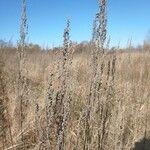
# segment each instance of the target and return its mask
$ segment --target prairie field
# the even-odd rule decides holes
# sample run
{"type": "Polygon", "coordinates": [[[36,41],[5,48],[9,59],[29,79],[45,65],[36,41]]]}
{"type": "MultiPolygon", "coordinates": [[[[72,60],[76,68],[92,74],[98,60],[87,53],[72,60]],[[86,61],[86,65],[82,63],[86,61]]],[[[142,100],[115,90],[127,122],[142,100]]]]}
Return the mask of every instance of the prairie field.
{"type": "Polygon", "coordinates": [[[124,48],[118,47],[109,47],[110,40],[107,35],[107,0],[99,0],[99,10],[94,19],[92,38],[90,42],[84,42],[78,43],[70,41],[70,19],[67,20],[67,24],[62,37],[63,46],[48,48],[43,48],[36,44],[27,42],[27,28],[26,1],[22,0],[22,10],[20,30],[20,39],[16,46],[5,43],[0,44],[0,150],[150,150],[150,41],[145,41],[140,47],[132,46],[132,42],[124,48]]]}
{"type": "MultiPolygon", "coordinates": [[[[103,70],[103,75],[101,75],[101,88],[92,97],[90,105],[87,103],[90,91],[90,86],[92,78],[92,70],[90,62],[90,54],[85,51],[79,52],[78,47],[74,49],[72,61],[68,69],[67,92],[70,96],[69,116],[64,134],[65,138],[64,145],[65,143],[65,149],[84,149],[84,146],[88,146],[92,149],[97,149],[98,141],[98,131],[103,133],[105,138],[103,139],[104,145],[103,144],[105,150],[114,149],[119,149],[121,148],[127,150],[132,149],[137,144],[145,140],[146,143],[149,140],[150,132],[149,128],[150,122],[149,102],[150,98],[150,60],[150,53],[147,51],[135,52],[137,51],[108,53],[103,61],[104,65],[103,70]],[[111,65],[113,57],[116,59],[114,79],[113,84],[111,80],[112,76],[111,72],[112,70],[111,65]],[[88,119],[89,126],[86,130],[86,114],[87,108],[90,112],[88,119]],[[100,120],[98,115],[102,115],[103,120],[100,120]],[[101,123],[106,119],[104,127],[101,123]],[[90,138],[89,141],[85,141],[86,138],[90,138]],[[85,144],[89,142],[89,146],[85,144]]],[[[3,124],[0,137],[6,139],[1,141],[1,146],[5,141],[5,146],[11,147],[11,138],[12,138],[14,143],[18,143],[21,139],[21,135],[23,135],[25,144],[28,148],[26,149],[37,149],[38,143],[40,143],[43,150],[47,142],[46,133],[46,104],[47,94],[51,94],[53,100],[59,89],[59,70],[57,65],[59,60],[59,51],[38,51],[35,49],[30,49],[26,57],[24,77],[26,81],[25,94],[23,94],[23,100],[27,102],[23,104],[24,108],[23,128],[22,133],[19,129],[17,121],[19,122],[19,111],[18,113],[19,105],[19,101],[17,98],[17,71],[16,50],[12,48],[5,48],[1,48],[2,59],[1,60],[1,97],[5,101],[1,101],[1,107],[5,107],[1,111],[3,110],[4,116],[1,116],[1,120],[3,124]],[[37,140],[36,131],[37,130],[41,137],[37,140]],[[52,87],[48,87],[51,81],[52,87]],[[51,74],[54,75],[51,80],[51,74]],[[10,137],[10,128],[11,130],[11,135],[12,137],[10,137]]],[[[56,140],[55,126],[53,122],[51,131],[51,138],[56,140]]],[[[52,150],[54,149],[56,143],[51,141],[52,150]]],[[[83,48],[89,49],[91,48],[88,44],[83,48]]],[[[100,59],[99,64],[100,65],[102,60],[100,59]]]]}

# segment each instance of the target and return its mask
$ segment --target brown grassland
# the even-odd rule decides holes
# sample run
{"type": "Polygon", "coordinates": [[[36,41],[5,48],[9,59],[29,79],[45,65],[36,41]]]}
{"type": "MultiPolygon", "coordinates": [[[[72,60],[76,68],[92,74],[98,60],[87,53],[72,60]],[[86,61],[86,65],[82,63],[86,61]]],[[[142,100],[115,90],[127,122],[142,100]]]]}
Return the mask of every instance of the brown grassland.
{"type": "MultiPolygon", "coordinates": [[[[91,150],[150,150],[150,59],[150,45],[148,42],[143,44],[140,49],[130,46],[125,49],[117,48],[110,49],[107,44],[106,39],[106,23],[107,19],[106,10],[106,0],[100,0],[100,9],[97,15],[93,29],[93,39],[91,42],[76,44],[70,42],[70,24],[69,19],[64,32],[64,43],[63,47],[55,48],[51,50],[43,50],[39,46],[25,43],[26,33],[26,14],[22,18],[20,42],[17,47],[6,45],[1,45],[0,50],[0,150],[91,150]]],[[[25,13],[25,0],[23,0],[23,14],[25,13]]]]}

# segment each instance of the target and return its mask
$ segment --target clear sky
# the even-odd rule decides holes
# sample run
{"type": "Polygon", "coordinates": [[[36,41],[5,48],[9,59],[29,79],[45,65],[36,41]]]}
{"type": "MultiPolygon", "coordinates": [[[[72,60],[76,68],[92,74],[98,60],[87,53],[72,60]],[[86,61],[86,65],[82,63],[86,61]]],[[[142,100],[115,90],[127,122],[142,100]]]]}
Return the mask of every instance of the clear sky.
{"type": "MultiPolygon", "coordinates": [[[[91,40],[92,31],[93,19],[98,9],[98,0],[27,0],[27,14],[28,18],[29,32],[28,37],[30,42],[37,43],[43,46],[54,46],[61,45],[63,40],[62,38],[63,32],[66,22],[66,18],[70,17],[71,23],[71,40],[80,42],[81,41],[91,40]]],[[[119,41],[122,45],[126,45],[127,41],[132,38],[134,44],[142,43],[143,39],[145,38],[146,34],[150,29],[150,0],[108,0],[108,33],[111,37],[111,45],[118,45],[119,41]]],[[[19,37],[19,30],[21,7],[21,0],[0,0],[0,39],[8,40],[12,38],[15,42],[19,37]]]]}

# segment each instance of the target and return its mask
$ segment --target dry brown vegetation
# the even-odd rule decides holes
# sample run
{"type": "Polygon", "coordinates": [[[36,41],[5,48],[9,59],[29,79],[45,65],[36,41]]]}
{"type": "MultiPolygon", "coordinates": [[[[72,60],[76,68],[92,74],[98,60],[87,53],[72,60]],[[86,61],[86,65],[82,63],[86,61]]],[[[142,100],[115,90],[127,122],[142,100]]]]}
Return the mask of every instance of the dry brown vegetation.
{"type": "Polygon", "coordinates": [[[138,48],[117,49],[109,50],[106,40],[106,25],[107,20],[106,9],[106,0],[100,0],[100,9],[94,21],[93,33],[93,37],[92,41],[88,43],[74,44],[70,43],[70,20],[67,21],[67,25],[64,31],[64,43],[63,47],[52,49],[54,50],[43,50],[36,45],[26,45],[25,41],[26,35],[26,29],[25,0],[23,0],[23,11],[21,29],[20,42],[17,47],[1,46],[0,49],[0,150],[91,150],[150,150],[150,68],[150,45],[147,41],[142,47],[138,48]]]}
{"type": "MultiPolygon", "coordinates": [[[[70,115],[65,133],[65,149],[84,149],[85,140],[86,136],[90,139],[89,143],[90,149],[97,149],[97,133],[98,129],[106,134],[107,134],[103,142],[106,150],[113,149],[123,149],[128,150],[133,148],[136,142],[140,142],[142,139],[149,142],[148,140],[150,135],[149,124],[150,126],[149,102],[150,98],[150,84],[149,86],[150,78],[150,56],[149,52],[133,52],[129,53],[125,52],[119,53],[121,52],[116,53],[116,70],[115,77],[112,89],[114,91],[109,91],[107,80],[107,74],[110,61],[114,54],[107,54],[105,61],[103,79],[103,87],[99,92],[100,97],[99,101],[106,100],[106,91],[110,94],[107,100],[110,109],[109,116],[109,121],[104,130],[102,128],[98,123],[100,118],[98,116],[98,102],[96,99],[92,104],[89,126],[90,135],[89,135],[85,135],[85,116],[85,112],[87,107],[87,101],[88,89],[92,75],[91,68],[89,64],[89,55],[85,52],[80,53],[74,53],[72,63],[69,69],[69,90],[71,97],[70,115]]],[[[26,76],[28,87],[28,91],[25,98],[28,100],[28,105],[24,122],[22,134],[23,134],[27,145],[29,145],[29,149],[37,149],[37,142],[45,147],[46,138],[45,97],[48,85],[47,84],[50,76],[53,72],[53,86],[54,92],[58,92],[59,87],[57,64],[58,57],[56,52],[48,52],[31,50],[29,54],[26,66],[28,72],[26,76]],[[41,133],[38,133],[38,139],[37,139],[35,127],[41,133]],[[51,59],[52,55],[54,59],[51,59]]],[[[21,131],[15,128],[15,123],[18,116],[15,111],[16,91],[17,87],[16,80],[17,73],[16,68],[16,59],[15,50],[7,48],[3,48],[3,65],[1,65],[1,83],[1,89],[5,89],[5,91],[1,90],[1,115],[4,106],[7,109],[1,117],[1,122],[4,126],[1,125],[1,138],[5,138],[0,142],[6,149],[12,145],[16,145],[20,141],[21,131]],[[11,142],[11,135],[13,138],[13,142],[11,142]],[[10,129],[12,133],[10,134],[10,129]]],[[[53,123],[53,131],[51,131],[51,136],[56,139],[55,126],[53,123]]],[[[54,146],[55,142],[51,142],[52,146],[54,146]]],[[[87,45],[88,50],[89,45],[87,45]]]]}

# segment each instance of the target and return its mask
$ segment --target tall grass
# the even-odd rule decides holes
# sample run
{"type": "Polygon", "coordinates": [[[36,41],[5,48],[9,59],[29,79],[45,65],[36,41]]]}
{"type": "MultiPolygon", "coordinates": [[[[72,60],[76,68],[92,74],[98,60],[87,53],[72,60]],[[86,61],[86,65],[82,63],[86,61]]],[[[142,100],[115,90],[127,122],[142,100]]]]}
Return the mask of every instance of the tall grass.
{"type": "Polygon", "coordinates": [[[92,42],[84,44],[73,44],[70,39],[70,20],[67,20],[67,24],[64,31],[63,40],[63,46],[52,51],[43,51],[39,48],[32,47],[26,44],[27,28],[26,1],[22,0],[22,12],[20,30],[20,40],[17,48],[3,47],[0,48],[3,52],[2,59],[0,59],[0,125],[0,147],[2,150],[9,149],[20,150],[18,149],[31,150],[112,150],[130,150],[149,149],[150,123],[150,115],[149,111],[150,89],[149,83],[150,79],[150,57],[149,52],[144,51],[140,52],[132,51],[132,46],[129,47],[130,51],[125,51],[121,52],[114,48],[112,52],[108,51],[110,41],[107,35],[107,0],[99,0],[99,10],[95,18],[93,27],[92,42]]]}

